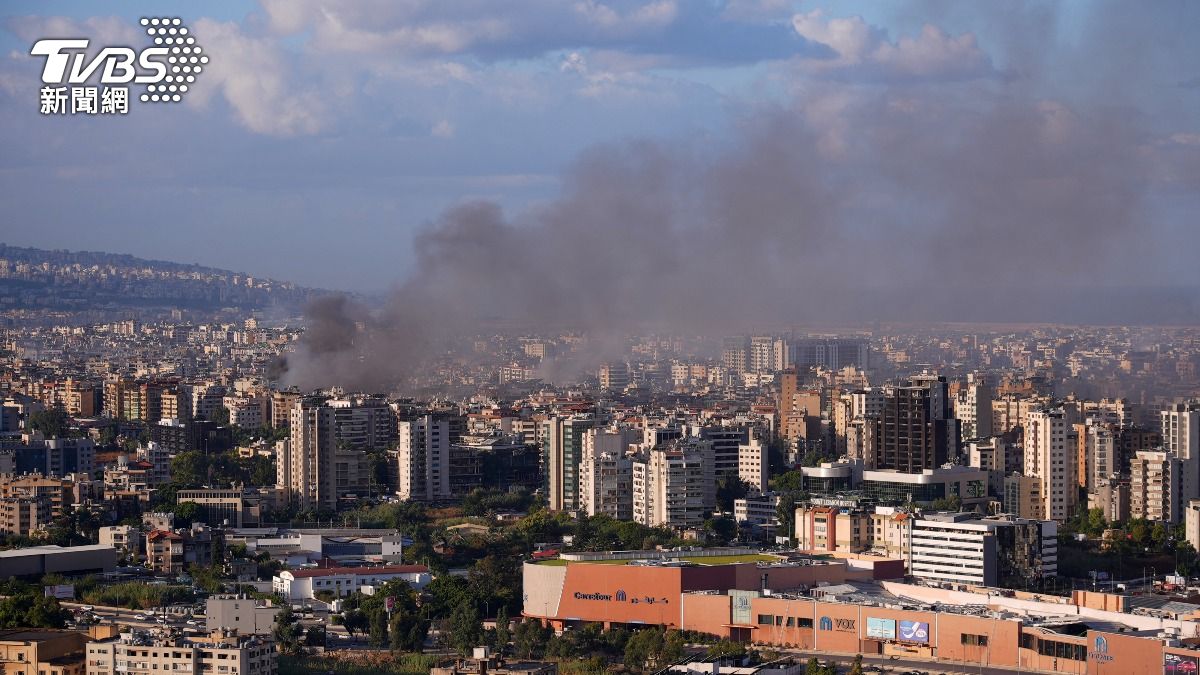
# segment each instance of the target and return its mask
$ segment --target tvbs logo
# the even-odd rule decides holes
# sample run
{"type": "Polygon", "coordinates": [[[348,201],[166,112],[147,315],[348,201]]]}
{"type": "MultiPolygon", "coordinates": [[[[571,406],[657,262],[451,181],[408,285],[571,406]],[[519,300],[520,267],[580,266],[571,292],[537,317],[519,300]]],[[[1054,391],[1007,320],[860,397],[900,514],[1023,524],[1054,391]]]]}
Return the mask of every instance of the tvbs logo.
{"type": "Polygon", "coordinates": [[[124,46],[106,46],[89,58],[90,40],[85,38],[43,39],[36,42],[30,52],[32,56],[44,57],[40,106],[41,114],[124,114],[128,112],[129,88],[121,85],[146,85],[138,99],[143,102],[164,103],[180,102],[210,59],[180,18],[154,18],[139,20],[154,45],[137,50],[124,46]]]}

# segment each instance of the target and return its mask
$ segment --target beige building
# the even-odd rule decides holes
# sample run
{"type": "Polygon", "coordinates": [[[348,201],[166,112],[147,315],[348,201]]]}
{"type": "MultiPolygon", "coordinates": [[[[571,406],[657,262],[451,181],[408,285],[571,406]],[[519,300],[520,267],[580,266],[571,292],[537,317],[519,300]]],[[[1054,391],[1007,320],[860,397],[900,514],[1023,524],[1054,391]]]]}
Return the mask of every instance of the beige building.
{"type": "Polygon", "coordinates": [[[716,502],[715,483],[711,442],[692,439],[681,439],[654,447],[634,460],[632,469],[633,477],[633,520],[646,525],[684,528],[701,526],[710,517],[716,502]]]}
{"type": "Polygon", "coordinates": [[[0,673],[7,675],[85,675],[84,654],[86,636],[78,632],[42,629],[0,630],[0,673]]]}
{"type": "Polygon", "coordinates": [[[1171,451],[1138,451],[1131,461],[1130,480],[1130,512],[1132,517],[1171,523],[1178,522],[1182,514],[1180,501],[1181,487],[1181,462],[1171,451]]]}
{"type": "Polygon", "coordinates": [[[835,506],[806,505],[795,508],[795,534],[798,549],[807,551],[859,553],[868,550],[871,546],[872,519],[870,514],[864,510],[835,506]]]}
{"type": "Polygon", "coordinates": [[[142,551],[142,533],[139,528],[128,525],[119,525],[99,527],[99,544],[113,547],[127,557],[138,557],[142,551]]]}
{"type": "Polygon", "coordinates": [[[12,536],[31,536],[48,526],[52,523],[50,503],[48,498],[42,497],[2,497],[0,501],[0,534],[12,536]]]}
{"type": "Polygon", "coordinates": [[[749,442],[739,445],[738,451],[738,477],[753,489],[759,492],[767,491],[769,462],[767,454],[767,448],[752,430],[749,442]]]}
{"type": "Polygon", "coordinates": [[[1078,472],[1075,465],[1078,455],[1073,427],[1067,423],[1066,414],[1061,410],[1038,410],[1028,412],[1025,426],[1024,475],[1038,479],[1042,511],[1022,517],[1051,520],[1062,522],[1074,514],[1078,495],[1077,484],[1078,472]]]}
{"type": "Polygon", "coordinates": [[[1015,474],[1003,477],[1002,511],[1023,518],[1041,518],[1044,511],[1044,503],[1041,496],[1041,483],[1039,478],[1015,474]]]}
{"type": "Polygon", "coordinates": [[[66,479],[49,477],[38,474],[20,476],[6,475],[0,477],[0,497],[9,497],[44,498],[48,500],[51,518],[58,518],[64,513],[64,509],[73,503],[73,481],[66,479]]]}
{"type": "Polygon", "coordinates": [[[273,642],[266,637],[254,635],[241,636],[231,631],[203,638],[175,639],[136,632],[124,633],[117,639],[88,643],[86,649],[86,675],[157,675],[161,673],[171,673],[217,675],[274,675],[277,671],[277,653],[273,642]]]}

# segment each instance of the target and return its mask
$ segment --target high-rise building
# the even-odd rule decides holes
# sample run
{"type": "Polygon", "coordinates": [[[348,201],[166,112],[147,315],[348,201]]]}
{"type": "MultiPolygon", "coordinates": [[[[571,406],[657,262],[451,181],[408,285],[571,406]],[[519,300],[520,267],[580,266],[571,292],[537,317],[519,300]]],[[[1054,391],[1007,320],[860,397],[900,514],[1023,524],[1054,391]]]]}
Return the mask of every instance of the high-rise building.
{"type": "Polygon", "coordinates": [[[741,336],[739,337],[728,337],[724,339],[722,353],[722,365],[728,374],[738,376],[748,371],[748,354],[750,347],[749,338],[741,336]]]}
{"type": "Polygon", "coordinates": [[[750,432],[749,428],[745,426],[729,424],[710,424],[706,425],[689,425],[688,434],[711,442],[713,447],[713,470],[718,477],[726,475],[737,475],[740,470],[740,447],[749,440],[750,432]]]}
{"type": "Polygon", "coordinates": [[[1028,413],[1025,431],[1024,462],[1024,475],[1038,479],[1043,512],[1038,518],[1061,522],[1073,515],[1078,495],[1076,461],[1078,455],[1074,438],[1074,431],[1067,423],[1064,412],[1060,409],[1053,410],[1037,409],[1028,413]]]}
{"type": "Polygon", "coordinates": [[[1083,423],[1074,425],[1078,449],[1076,463],[1078,473],[1077,485],[1091,493],[1102,480],[1106,480],[1120,472],[1117,453],[1117,433],[1109,424],[1090,419],[1083,423]]]}
{"type": "Polygon", "coordinates": [[[277,464],[277,485],[290,499],[295,500],[302,509],[335,509],[339,499],[366,493],[371,489],[371,479],[366,452],[377,441],[377,434],[389,434],[393,432],[379,430],[376,419],[391,413],[386,406],[381,408],[371,403],[361,406],[350,400],[328,401],[317,396],[299,400],[292,409],[290,419],[290,438],[281,444],[277,464]]]}
{"type": "Polygon", "coordinates": [[[862,370],[869,368],[869,347],[867,341],[859,338],[804,338],[792,342],[789,346],[790,365],[800,368],[820,367],[832,370],[840,370],[849,366],[862,370]]]}
{"type": "Polygon", "coordinates": [[[397,493],[402,499],[421,501],[441,501],[463,496],[453,489],[453,447],[461,439],[466,419],[458,415],[430,413],[397,423],[399,439],[396,455],[398,468],[397,493]]]}
{"type": "Polygon", "coordinates": [[[664,526],[679,529],[702,526],[714,510],[716,501],[714,474],[712,468],[712,447],[711,442],[691,438],[678,440],[652,448],[636,458],[633,463],[633,520],[651,526],[664,526]]]}
{"type": "Polygon", "coordinates": [[[1180,501],[1181,487],[1181,470],[1182,464],[1172,451],[1138,451],[1132,460],[1130,470],[1130,511],[1132,517],[1175,524],[1182,516],[1181,504],[1189,503],[1180,501]]]}
{"type": "Polygon", "coordinates": [[[903,472],[916,473],[940,467],[958,452],[958,434],[957,421],[950,416],[949,403],[945,378],[926,377],[903,386],[886,387],[880,418],[875,422],[876,428],[873,466],[877,469],[891,469],[903,472]]]}
{"type": "Polygon", "coordinates": [[[589,515],[605,514],[619,520],[632,520],[632,460],[627,454],[630,445],[638,444],[642,435],[634,428],[608,428],[603,429],[589,429],[584,433],[582,454],[579,469],[579,510],[589,515]]]}
{"type": "Polygon", "coordinates": [[[547,491],[549,499],[549,508],[553,510],[575,510],[579,508],[579,465],[582,457],[585,432],[595,426],[595,420],[589,416],[576,416],[570,417],[555,415],[544,420],[541,434],[543,443],[544,461],[547,471],[547,491]]]}
{"type": "Polygon", "coordinates": [[[738,477],[753,490],[760,492],[766,491],[769,472],[769,464],[767,447],[756,434],[750,434],[749,440],[738,447],[738,477]]]}
{"type": "Polygon", "coordinates": [[[985,381],[974,374],[969,374],[966,385],[961,389],[955,401],[955,417],[960,421],[962,429],[962,438],[967,439],[986,438],[992,436],[992,389],[985,381]]]}
{"type": "Polygon", "coordinates": [[[749,338],[746,348],[746,371],[757,373],[773,373],[788,367],[788,349],[785,341],[769,336],[754,336],[749,338]]]}
{"type": "Polygon", "coordinates": [[[629,365],[624,362],[610,362],[601,366],[598,372],[599,385],[602,390],[611,391],[621,391],[630,385],[630,372],[629,365]]]}
{"type": "Polygon", "coordinates": [[[1164,449],[1175,454],[1179,461],[1181,474],[1180,494],[1181,504],[1200,497],[1200,402],[1187,404],[1177,403],[1161,412],[1161,429],[1162,445],[1164,449]]]}

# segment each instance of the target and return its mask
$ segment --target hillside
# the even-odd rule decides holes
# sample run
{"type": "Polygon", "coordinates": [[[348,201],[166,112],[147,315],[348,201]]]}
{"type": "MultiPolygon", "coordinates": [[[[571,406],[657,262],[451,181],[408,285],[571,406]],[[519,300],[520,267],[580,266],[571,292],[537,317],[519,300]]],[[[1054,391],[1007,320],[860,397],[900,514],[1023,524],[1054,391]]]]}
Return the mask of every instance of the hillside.
{"type": "Polygon", "coordinates": [[[131,255],[84,251],[49,250],[0,245],[0,310],[27,309],[70,311],[103,308],[144,308],[157,307],[207,310],[221,308],[256,309],[271,307],[296,308],[323,292],[288,282],[256,277],[232,271],[175,262],[142,259],[131,255]]]}

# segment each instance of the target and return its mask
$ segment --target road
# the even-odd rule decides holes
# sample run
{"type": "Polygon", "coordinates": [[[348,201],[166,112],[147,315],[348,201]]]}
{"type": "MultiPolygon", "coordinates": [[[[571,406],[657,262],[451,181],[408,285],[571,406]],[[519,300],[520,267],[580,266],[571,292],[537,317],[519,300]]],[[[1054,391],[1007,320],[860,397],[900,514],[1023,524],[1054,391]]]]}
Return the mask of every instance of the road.
{"type": "Polygon", "coordinates": [[[204,629],[204,620],[196,619],[189,615],[179,615],[147,614],[148,610],[135,610],[121,607],[90,605],[86,603],[68,602],[61,602],[62,607],[75,611],[85,607],[93,607],[92,613],[104,623],[114,623],[139,628],[151,628],[165,626],[182,629],[189,628],[204,629]],[[187,624],[188,620],[195,621],[197,625],[193,626],[187,624]],[[165,623],[158,623],[159,616],[165,619],[165,623]],[[146,619],[136,619],[138,615],[146,616],[146,619]]]}

